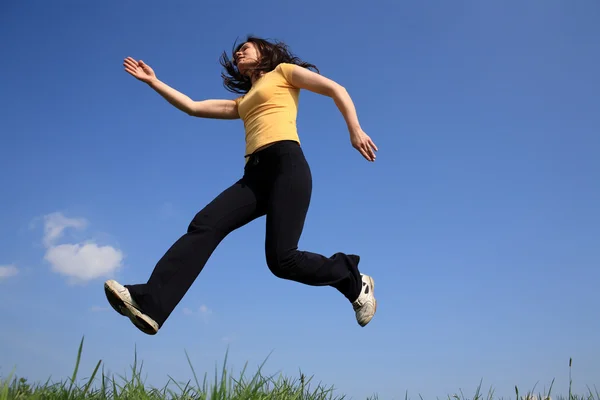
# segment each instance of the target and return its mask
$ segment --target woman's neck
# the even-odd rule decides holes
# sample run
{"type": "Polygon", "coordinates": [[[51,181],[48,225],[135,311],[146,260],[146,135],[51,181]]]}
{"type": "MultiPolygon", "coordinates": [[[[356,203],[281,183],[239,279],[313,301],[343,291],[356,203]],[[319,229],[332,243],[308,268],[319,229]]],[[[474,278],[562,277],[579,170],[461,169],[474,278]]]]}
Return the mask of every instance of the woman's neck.
{"type": "Polygon", "coordinates": [[[251,84],[253,85],[264,75],[264,71],[259,71],[259,72],[251,74],[250,79],[251,77],[251,84]]]}

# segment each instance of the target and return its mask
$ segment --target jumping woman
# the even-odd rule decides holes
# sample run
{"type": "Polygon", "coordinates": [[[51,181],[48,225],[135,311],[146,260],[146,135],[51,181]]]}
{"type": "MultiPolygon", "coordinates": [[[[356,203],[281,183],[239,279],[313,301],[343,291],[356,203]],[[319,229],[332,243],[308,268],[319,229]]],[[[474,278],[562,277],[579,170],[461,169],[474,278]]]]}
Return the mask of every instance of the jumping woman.
{"type": "Polygon", "coordinates": [[[106,281],[104,287],[108,301],[117,312],[129,318],[136,327],[146,334],[156,334],[189,289],[220,242],[231,232],[262,216],[266,216],[265,254],[268,268],[276,277],[314,286],[330,286],[338,290],[352,305],[358,325],[365,326],[372,320],[377,308],[373,278],[358,271],[360,256],[338,252],[329,257],[297,249],[309,206],[312,189],[311,171],[301,148],[296,123],[299,92],[304,89],[332,98],[347,123],[351,144],[369,162],[375,161],[376,146],[360,126],[353,102],[344,87],[320,74],[316,66],[302,61],[291,53],[285,44],[249,36],[245,42],[234,48],[231,61],[225,52],[219,60],[226,71],[221,73],[226,89],[241,96],[233,100],[211,100],[195,101],[159,80],[152,68],[141,60],[137,61],[129,57],[124,60],[125,71],[148,85],[176,108],[193,117],[221,119],[242,119],[245,128],[246,156],[243,177],[221,193],[195,215],[184,234],[172,245],[156,265],[147,283],[122,285],[113,280],[106,281]]]}

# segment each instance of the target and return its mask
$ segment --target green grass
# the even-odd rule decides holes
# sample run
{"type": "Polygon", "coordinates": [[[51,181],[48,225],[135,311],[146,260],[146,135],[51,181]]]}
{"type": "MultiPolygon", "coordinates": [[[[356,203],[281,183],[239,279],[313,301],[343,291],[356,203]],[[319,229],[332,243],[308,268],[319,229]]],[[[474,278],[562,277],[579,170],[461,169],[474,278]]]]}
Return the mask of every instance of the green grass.
{"type": "MultiPolygon", "coordinates": [[[[170,376],[166,386],[160,389],[146,386],[141,377],[142,366],[138,364],[136,354],[131,370],[131,376],[109,377],[100,368],[103,361],[99,360],[90,376],[77,383],[84,338],[79,345],[74,371],[70,379],[57,383],[50,382],[31,384],[26,379],[14,376],[14,371],[6,378],[0,378],[0,400],[33,399],[50,400],[111,399],[143,400],[147,399],[158,400],[174,399],[215,400],[337,400],[348,399],[343,395],[334,395],[334,386],[326,387],[319,383],[313,387],[310,382],[312,378],[308,378],[301,373],[299,377],[294,379],[281,376],[264,376],[261,371],[264,361],[255,375],[245,378],[246,365],[238,378],[234,378],[227,370],[227,353],[220,375],[216,369],[214,379],[210,382],[205,374],[201,383],[186,353],[194,378],[193,382],[179,383],[170,376]]],[[[571,394],[571,378],[569,375],[569,396],[552,397],[552,400],[600,400],[600,395],[597,390],[588,389],[588,393],[584,395],[571,394]]],[[[481,394],[481,382],[472,397],[468,398],[462,393],[447,396],[447,400],[496,400],[492,389],[485,396],[481,394]]],[[[551,397],[552,384],[549,392],[534,394],[533,390],[522,395],[515,386],[516,400],[545,400],[551,397]]],[[[375,395],[366,400],[375,400],[379,397],[375,395]]]]}

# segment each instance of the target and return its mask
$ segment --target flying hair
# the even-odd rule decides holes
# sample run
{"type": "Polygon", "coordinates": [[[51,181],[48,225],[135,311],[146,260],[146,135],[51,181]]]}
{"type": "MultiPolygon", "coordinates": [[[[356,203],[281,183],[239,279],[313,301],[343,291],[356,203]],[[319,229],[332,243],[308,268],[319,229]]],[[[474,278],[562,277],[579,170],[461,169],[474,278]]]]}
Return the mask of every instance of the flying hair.
{"type": "Polygon", "coordinates": [[[223,52],[220,58],[220,63],[224,69],[221,75],[224,87],[229,91],[235,93],[244,94],[248,92],[252,85],[250,77],[239,72],[235,59],[235,53],[247,42],[253,43],[257,48],[261,56],[257,65],[251,69],[256,73],[264,72],[265,73],[272,71],[281,63],[288,63],[297,65],[308,69],[312,69],[319,74],[318,68],[315,65],[305,62],[292,53],[286,43],[279,41],[271,41],[251,35],[248,35],[244,42],[237,44],[237,39],[234,44],[231,59],[226,52],[223,52]]]}

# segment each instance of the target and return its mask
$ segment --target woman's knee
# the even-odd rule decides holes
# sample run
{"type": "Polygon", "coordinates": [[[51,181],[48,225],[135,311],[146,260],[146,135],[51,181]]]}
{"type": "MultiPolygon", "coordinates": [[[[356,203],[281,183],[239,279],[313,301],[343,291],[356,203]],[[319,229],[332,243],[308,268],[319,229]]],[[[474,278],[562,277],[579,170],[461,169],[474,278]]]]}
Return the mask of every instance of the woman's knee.
{"type": "Polygon", "coordinates": [[[277,277],[284,279],[288,279],[292,278],[295,270],[295,266],[296,262],[295,257],[295,252],[291,251],[285,252],[274,249],[267,249],[266,254],[266,259],[267,265],[271,272],[277,277]]]}

